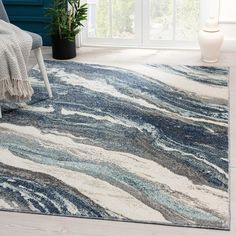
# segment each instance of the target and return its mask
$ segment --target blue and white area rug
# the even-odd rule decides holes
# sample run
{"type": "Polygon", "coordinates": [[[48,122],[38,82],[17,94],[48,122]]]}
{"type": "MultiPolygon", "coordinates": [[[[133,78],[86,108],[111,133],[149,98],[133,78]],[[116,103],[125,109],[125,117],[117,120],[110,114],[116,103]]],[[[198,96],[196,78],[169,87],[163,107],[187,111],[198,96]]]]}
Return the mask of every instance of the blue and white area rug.
{"type": "Polygon", "coordinates": [[[6,106],[3,110],[3,118],[0,122],[0,208],[4,210],[114,220],[223,229],[229,229],[229,172],[228,149],[228,87],[229,69],[216,67],[176,66],[150,64],[138,65],[127,65],[123,67],[65,62],[46,61],[46,64],[53,90],[54,98],[49,100],[38,69],[34,68],[31,73],[35,94],[31,103],[20,109],[14,109],[6,106]]]}

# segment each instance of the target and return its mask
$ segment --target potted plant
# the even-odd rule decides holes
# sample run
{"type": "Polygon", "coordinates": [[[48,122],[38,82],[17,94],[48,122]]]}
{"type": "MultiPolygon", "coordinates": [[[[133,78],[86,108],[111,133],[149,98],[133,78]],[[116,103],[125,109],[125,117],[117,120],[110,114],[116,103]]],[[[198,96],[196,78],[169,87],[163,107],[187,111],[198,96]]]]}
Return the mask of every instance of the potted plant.
{"type": "Polygon", "coordinates": [[[54,6],[47,9],[47,15],[51,17],[51,20],[49,24],[50,34],[52,38],[52,44],[53,58],[62,60],[69,59],[76,57],[76,42],[75,37],[81,30],[83,26],[82,22],[87,19],[87,4],[82,4],[80,0],[54,0],[54,6]]]}

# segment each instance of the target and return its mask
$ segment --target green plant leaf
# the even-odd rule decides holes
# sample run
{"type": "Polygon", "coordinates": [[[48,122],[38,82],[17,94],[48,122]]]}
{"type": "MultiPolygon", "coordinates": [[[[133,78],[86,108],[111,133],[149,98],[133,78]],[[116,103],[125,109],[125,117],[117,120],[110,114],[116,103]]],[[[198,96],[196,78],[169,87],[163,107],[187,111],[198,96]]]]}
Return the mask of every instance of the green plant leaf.
{"type": "Polygon", "coordinates": [[[54,35],[58,36],[62,39],[67,39],[71,41],[73,41],[76,35],[81,31],[81,27],[83,27],[83,26],[82,22],[88,19],[87,18],[88,6],[86,3],[82,5],[80,0],[54,0],[53,3],[53,7],[49,8],[46,9],[46,15],[50,17],[51,21],[48,23],[48,27],[50,31],[50,35],[54,35]],[[68,4],[71,5],[72,12],[68,8],[68,4]]]}

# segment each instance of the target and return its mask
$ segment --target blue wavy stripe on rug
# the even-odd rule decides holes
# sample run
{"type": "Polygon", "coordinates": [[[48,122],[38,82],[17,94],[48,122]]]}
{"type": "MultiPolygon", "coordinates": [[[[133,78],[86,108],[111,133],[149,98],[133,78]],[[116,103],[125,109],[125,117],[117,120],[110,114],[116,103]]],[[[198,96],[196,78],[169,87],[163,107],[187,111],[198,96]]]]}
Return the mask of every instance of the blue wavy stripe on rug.
{"type": "Polygon", "coordinates": [[[31,70],[31,78],[35,92],[31,102],[18,110],[6,105],[3,110],[4,114],[0,124],[0,209],[17,211],[116,220],[223,229],[229,229],[229,196],[228,185],[229,181],[228,142],[228,85],[229,69],[221,67],[178,66],[149,64],[137,65],[128,64],[118,67],[107,65],[84,64],[69,62],[46,61],[46,64],[54,96],[52,100],[47,99],[47,95],[37,66],[31,70]]]}

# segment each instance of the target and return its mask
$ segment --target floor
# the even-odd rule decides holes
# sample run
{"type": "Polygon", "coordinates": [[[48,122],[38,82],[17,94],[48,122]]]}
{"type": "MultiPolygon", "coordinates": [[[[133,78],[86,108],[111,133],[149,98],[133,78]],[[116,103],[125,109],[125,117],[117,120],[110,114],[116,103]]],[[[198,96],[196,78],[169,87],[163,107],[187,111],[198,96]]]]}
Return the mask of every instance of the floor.
{"type": "MultiPolygon", "coordinates": [[[[232,145],[236,142],[236,81],[233,77],[236,77],[236,53],[226,53],[221,55],[219,63],[213,65],[231,66],[230,91],[231,110],[230,127],[230,138],[231,146],[230,151],[231,163],[230,167],[231,175],[231,232],[226,231],[199,229],[154,225],[114,222],[69,218],[35,215],[4,212],[0,212],[0,235],[9,236],[15,235],[26,236],[30,235],[39,236],[52,236],[56,235],[67,236],[77,235],[84,236],[124,236],[128,235],[145,236],[166,235],[179,236],[204,234],[208,236],[231,236],[236,235],[236,187],[232,187],[236,185],[236,157],[236,146],[232,145]]],[[[81,62],[98,63],[101,61],[117,63],[117,65],[126,61],[141,62],[149,62],[175,64],[187,64],[202,65],[200,59],[200,55],[198,51],[165,51],[155,50],[121,49],[87,48],[82,48],[78,50],[78,57],[74,60],[81,62]]],[[[51,52],[50,48],[44,48],[43,52],[45,59],[51,59],[51,52]]],[[[35,59],[32,57],[30,61],[30,66],[35,65],[35,59]]]]}

